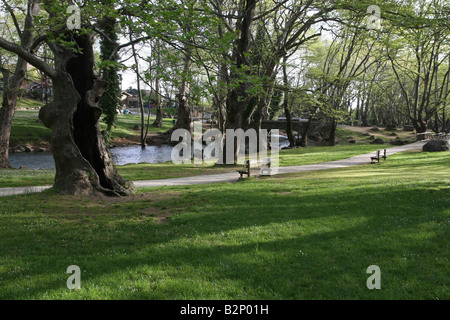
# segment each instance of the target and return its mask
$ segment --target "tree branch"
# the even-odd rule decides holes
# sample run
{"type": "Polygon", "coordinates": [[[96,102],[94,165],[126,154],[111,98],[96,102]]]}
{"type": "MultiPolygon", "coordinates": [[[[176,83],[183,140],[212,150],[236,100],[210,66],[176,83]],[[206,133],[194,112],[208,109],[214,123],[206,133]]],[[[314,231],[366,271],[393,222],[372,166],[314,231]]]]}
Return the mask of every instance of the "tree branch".
{"type": "Polygon", "coordinates": [[[0,47],[6,50],[16,54],[23,59],[32,65],[46,74],[51,78],[55,78],[57,74],[56,70],[51,67],[51,66],[40,59],[28,51],[27,51],[22,47],[16,44],[12,43],[8,41],[2,37],[0,37],[0,47]]]}

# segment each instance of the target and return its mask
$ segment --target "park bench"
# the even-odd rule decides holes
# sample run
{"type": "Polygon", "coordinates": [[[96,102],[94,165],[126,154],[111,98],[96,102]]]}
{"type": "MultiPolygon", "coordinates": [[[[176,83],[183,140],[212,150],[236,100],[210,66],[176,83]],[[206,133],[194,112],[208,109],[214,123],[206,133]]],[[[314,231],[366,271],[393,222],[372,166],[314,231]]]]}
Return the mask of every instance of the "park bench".
{"type": "Polygon", "coordinates": [[[262,159],[253,159],[247,160],[245,161],[243,169],[237,171],[240,175],[240,179],[242,179],[244,174],[248,177],[252,176],[251,175],[251,170],[255,168],[260,168],[260,174],[263,175],[270,175],[271,159],[272,158],[264,158],[262,159]]]}
{"type": "Polygon", "coordinates": [[[386,149],[384,149],[384,153],[383,156],[380,157],[380,150],[378,150],[375,156],[371,157],[371,164],[375,163],[375,162],[379,163],[380,162],[380,158],[383,158],[385,161],[387,158],[386,149]]]}

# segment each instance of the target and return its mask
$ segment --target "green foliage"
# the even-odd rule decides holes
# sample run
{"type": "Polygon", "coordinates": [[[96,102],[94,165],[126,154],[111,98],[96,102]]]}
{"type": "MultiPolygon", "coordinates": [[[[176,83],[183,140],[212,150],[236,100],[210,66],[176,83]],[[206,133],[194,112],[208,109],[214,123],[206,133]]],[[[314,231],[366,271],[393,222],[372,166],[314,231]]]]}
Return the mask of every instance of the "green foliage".
{"type": "Polygon", "coordinates": [[[121,85],[118,72],[121,69],[119,61],[119,56],[117,53],[113,54],[118,43],[118,37],[116,29],[116,21],[110,18],[105,20],[104,35],[101,39],[100,46],[101,53],[100,58],[101,60],[99,66],[101,70],[103,80],[108,82],[109,86],[100,99],[99,104],[103,111],[104,116],[103,120],[107,125],[107,134],[105,137],[109,142],[110,133],[115,122],[118,107],[120,106],[121,89],[121,85]]]}

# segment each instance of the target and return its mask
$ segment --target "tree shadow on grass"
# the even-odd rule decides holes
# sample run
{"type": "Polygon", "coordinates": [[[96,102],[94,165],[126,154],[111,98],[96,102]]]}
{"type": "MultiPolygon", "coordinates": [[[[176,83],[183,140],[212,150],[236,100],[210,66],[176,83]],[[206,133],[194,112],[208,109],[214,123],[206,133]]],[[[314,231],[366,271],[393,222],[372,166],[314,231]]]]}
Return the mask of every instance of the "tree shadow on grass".
{"type": "MultiPolygon", "coordinates": [[[[98,298],[108,298],[108,294],[119,299],[203,299],[214,298],[237,299],[345,299],[368,298],[433,298],[432,294],[441,295],[445,287],[440,286],[446,271],[441,259],[447,259],[442,243],[448,243],[445,213],[447,193],[430,185],[420,188],[409,188],[365,186],[350,194],[347,189],[321,192],[319,186],[330,181],[317,181],[294,187],[278,182],[267,185],[253,180],[250,184],[198,187],[178,197],[177,206],[185,205],[184,212],[176,215],[166,224],[158,225],[122,221],[112,225],[79,222],[55,223],[53,228],[35,227],[31,234],[17,233],[23,221],[7,220],[8,229],[2,229],[1,246],[3,260],[24,266],[24,271],[14,274],[6,270],[0,272],[2,287],[0,297],[16,299],[39,298],[46,292],[69,298],[87,298],[94,285],[108,288],[98,298]],[[72,264],[77,264],[88,273],[82,276],[89,290],[70,292],[65,288],[66,268],[72,264]],[[376,294],[366,288],[366,267],[376,263],[383,269],[385,289],[376,294]],[[140,280],[144,272],[165,284],[156,285],[147,279],[137,285],[139,292],[120,291],[108,282],[118,279],[131,286],[140,280]],[[429,235],[423,239],[409,238],[423,229],[423,225],[427,226],[429,235]],[[314,187],[314,192],[306,191],[314,187]],[[433,283],[437,287],[433,293],[433,283]]],[[[37,202],[37,195],[28,195],[37,202]]],[[[162,200],[164,205],[172,200],[162,200]]],[[[61,211],[68,205],[61,204],[61,211]]]]}

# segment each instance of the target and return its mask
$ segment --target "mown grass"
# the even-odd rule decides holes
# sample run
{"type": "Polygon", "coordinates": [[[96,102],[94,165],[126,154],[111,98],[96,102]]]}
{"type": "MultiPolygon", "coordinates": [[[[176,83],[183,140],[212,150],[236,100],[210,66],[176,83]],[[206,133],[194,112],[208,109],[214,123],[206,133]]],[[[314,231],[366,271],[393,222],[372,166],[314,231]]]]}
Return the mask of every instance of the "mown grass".
{"type": "MultiPolygon", "coordinates": [[[[31,144],[48,143],[50,140],[51,131],[38,121],[38,111],[32,110],[16,110],[11,131],[10,145],[27,144],[31,144]]],[[[140,124],[140,115],[118,115],[117,120],[113,129],[111,138],[116,139],[120,138],[127,139],[134,138],[140,135],[140,131],[132,129],[135,125],[140,124]]],[[[164,119],[162,128],[155,128],[150,125],[149,128],[149,132],[165,132],[173,126],[172,119],[164,119]]],[[[101,130],[106,129],[106,125],[101,120],[100,124],[101,130]]],[[[21,99],[22,103],[29,100],[27,99],[21,99]]],[[[155,120],[152,116],[150,124],[155,120]]]]}
{"type": "MultiPolygon", "coordinates": [[[[117,120],[113,129],[111,139],[120,138],[129,138],[132,136],[140,135],[140,131],[136,130],[133,130],[133,127],[138,124],[140,125],[140,115],[118,115],[117,120]]],[[[150,121],[149,132],[164,132],[170,129],[173,125],[173,119],[163,119],[163,124],[161,128],[156,128],[151,126],[156,117],[152,116],[150,121]]],[[[103,123],[101,123],[102,130],[106,129],[106,125],[103,123]]],[[[147,116],[146,119],[146,125],[147,123],[147,116]]]]}
{"type": "Polygon", "coordinates": [[[407,153],[393,155],[383,164],[248,180],[236,183],[143,189],[138,196],[120,199],[102,199],[60,196],[50,192],[2,198],[0,209],[0,299],[449,299],[449,255],[450,175],[449,153],[407,153]],[[68,265],[78,265],[81,269],[81,289],[71,291],[66,286],[68,265]],[[381,268],[381,290],[370,290],[366,287],[367,269],[372,264],[381,268]]]}
{"type": "Polygon", "coordinates": [[[38,111],[25,111],[19,110],[15,112],[12,126],[10,140],[10,145],[13,146],[21,144],[27,145],[29,144],[33,145],[45,143],[49,142],[51,134],[51,130],[47,128],[42,124],[38,120],[38,111]]]}
{"type": "MultiPolygon", "coordinates": [[[[18,99],[17,106],[16,105],[17,108],[28,109],[35,109],[40,108],[46,104],[42,102],[37,100],[22,97],[18,99]]],[[[3,95],[4,94],[0,93],[0,102],[3,98],[3,95]]]]}

